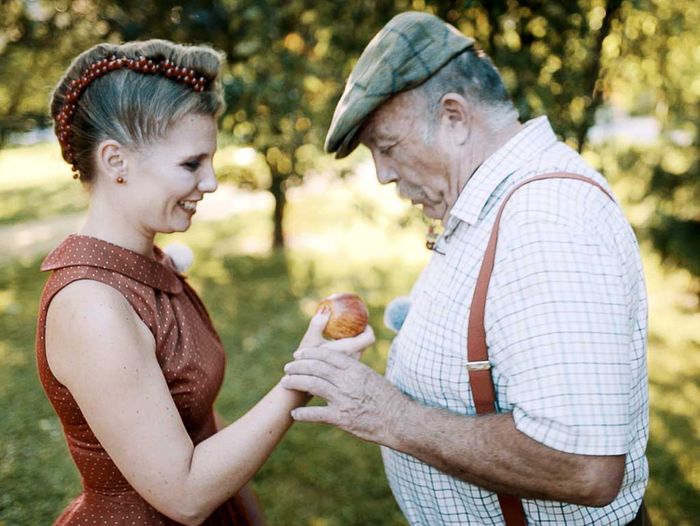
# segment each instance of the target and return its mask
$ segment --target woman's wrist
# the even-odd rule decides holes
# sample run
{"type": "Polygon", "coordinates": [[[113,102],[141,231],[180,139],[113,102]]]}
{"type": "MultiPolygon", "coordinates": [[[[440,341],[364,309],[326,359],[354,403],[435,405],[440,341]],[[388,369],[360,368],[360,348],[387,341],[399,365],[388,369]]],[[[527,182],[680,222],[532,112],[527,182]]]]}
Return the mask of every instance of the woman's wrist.
{"type": "Polygon", "coordinates": [[[293,408],[305,406],[310,401],[313,396],[305,392],[291,389],[288,389],[281,384],[279,381],[276,388],[281,390],[286,398],[290,400],[290,404],[293,408]]]}

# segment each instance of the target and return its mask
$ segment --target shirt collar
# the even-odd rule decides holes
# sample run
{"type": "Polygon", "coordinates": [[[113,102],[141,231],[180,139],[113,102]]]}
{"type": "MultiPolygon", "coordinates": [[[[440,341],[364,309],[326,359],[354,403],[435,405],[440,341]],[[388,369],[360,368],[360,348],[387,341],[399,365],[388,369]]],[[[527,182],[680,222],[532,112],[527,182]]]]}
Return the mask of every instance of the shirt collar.
{"type": "Polygon", "coordinates": [[[477,221],[488,199],[502,182],[529,160],[535,157],[542,151],[556,143],[557,139],[546,116],[542,116],[526,122],[521,130],[482,163],[466,183],[450,212],[446,230],[453,230],[460,220],[472,225],[477,221]]]}
{"type": "Polygon", "coordinates": [[[45,258],[40,267],[41,271],[48,271],[75,266],[90,266],[116,272],[140,282],[150,287],[172,294],[182,293],[183,288],[180,277],[172,267],[168,256],[157,247],[154,247],[155,259],[150,258],[120,246],[93,237],[80,235],[71,235],[65,240],[45,258]]]}

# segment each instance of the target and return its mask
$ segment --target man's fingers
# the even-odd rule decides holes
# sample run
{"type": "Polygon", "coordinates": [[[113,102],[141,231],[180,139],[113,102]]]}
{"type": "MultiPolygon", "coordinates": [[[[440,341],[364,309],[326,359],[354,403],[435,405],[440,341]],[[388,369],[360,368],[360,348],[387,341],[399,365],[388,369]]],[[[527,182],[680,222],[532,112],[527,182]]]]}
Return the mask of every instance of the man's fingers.
{"type": "Polygon", "coordinates": [[[298,349],[293,355],[296,360],[316,360],[324,362],[340,369],[344,369],[348,367],[350,363],[356,361],[352,359],[344,353],[329,347],[330,343],[326,343],[319,347],[306,347],[298,349]]]}
{"type": "Polygon", "coordinates": [[[316,313],[311,319],[307,330],[300,343],[300,347],[321,345],[327,341],[322,334],[325,327],[330,317],[330,310],[323,310],[316,313]]]}
{"type": "Polygon", "coordinates": [[[327,406],[313,406],[309,407],[305,407],[294,409],[291,413],[292,418],[296,421],[315,423],[323,423],[335,425],[336,421],[335,415],[335,411],[331,408],[327,406]]]}
{"type": "Polygon", "coordinates": [[[314,376],[298,374],[283,377],[281,381],[282,386],[287,389],[305,392],[324,399],[330,402],[334,401],[336,389],[330,382],[324,379],[314,376]]]}
{"type": "Polygon", "coordinates": [[[327,381],[336,386],[335,378],[338,368],[325,362],[318,360],[304,359],[302,360],[297,360],[287,363],[284,368],[284,372],[289,376],[296,375],[300,375],[315,376],[327,381]]]}

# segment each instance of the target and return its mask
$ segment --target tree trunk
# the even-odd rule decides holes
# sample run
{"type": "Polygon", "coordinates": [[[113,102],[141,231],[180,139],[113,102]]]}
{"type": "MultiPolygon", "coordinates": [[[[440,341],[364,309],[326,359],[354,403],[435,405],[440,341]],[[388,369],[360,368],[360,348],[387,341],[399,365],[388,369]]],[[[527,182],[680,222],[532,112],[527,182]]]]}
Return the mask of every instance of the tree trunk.
{"type": "Polygon", "coordinates": [[[0,126],[0,151],[5,147],[6,143],[9,133],[4,127],[0,126]]]}
{"type": "Polygon", "coordinates": [[[274,167],[270,166],[272,180],[270,190],[275,200],[275,205],[273,215],[273,250],[284,249],[285,245],[285,235],[283,225],[284,214],[286,203],[286,196],[284,186],[285,177],[276,171],[274,167]]]}

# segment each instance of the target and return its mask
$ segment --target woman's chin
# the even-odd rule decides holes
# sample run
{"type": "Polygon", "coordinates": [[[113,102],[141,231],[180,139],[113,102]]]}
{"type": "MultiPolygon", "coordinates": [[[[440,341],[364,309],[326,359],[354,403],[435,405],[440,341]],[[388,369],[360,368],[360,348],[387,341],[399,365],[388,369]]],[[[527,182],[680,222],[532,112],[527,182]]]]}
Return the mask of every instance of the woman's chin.
{"type": "Polygon", "coordinates": [[[158,228],[158,232],[163,234],[167,234],[187,231],[191,225],[191,219],[184,220],[180,219],[176,221],[173,221],[159,229],[158,228]]]}
{"type": "Polygon", "coordinates": [[[191,226],[191,221],[189,221],[185,224],[176,225],[178,226],[174,228],[173,228],[172,232],[186,232],[191,226]]]}

